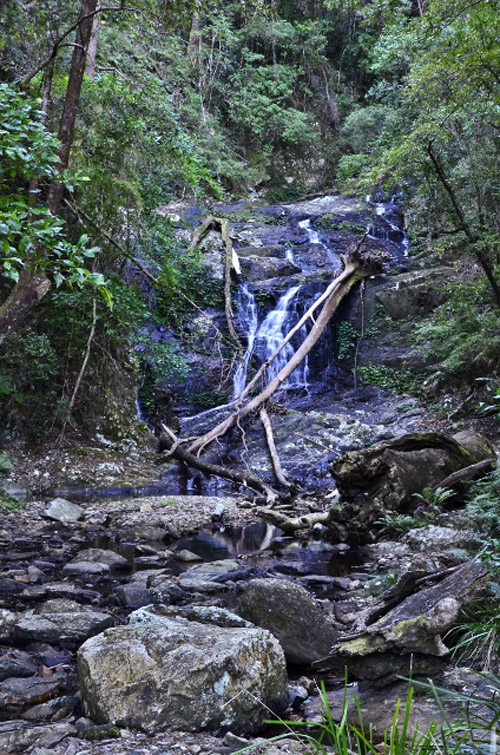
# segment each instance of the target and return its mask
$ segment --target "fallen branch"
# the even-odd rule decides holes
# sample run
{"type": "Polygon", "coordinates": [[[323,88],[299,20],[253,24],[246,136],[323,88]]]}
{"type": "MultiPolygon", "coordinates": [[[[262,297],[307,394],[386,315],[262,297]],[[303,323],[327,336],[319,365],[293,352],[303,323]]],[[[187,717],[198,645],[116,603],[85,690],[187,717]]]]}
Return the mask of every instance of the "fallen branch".
{"type": "MultiPolygon", "coordinates": [[[[318,316],[305,340],[287,363],[259,394],[242,407],[239,400],[237,407],[228,417],[207,433],[197,439],[187,450],[191,453],[199,453],[217,438],[221,437],[238,422],[253,413],[257,412],[286,381],[294,371],[302,362],[320,338],[332,316],[341,301],[356,283],[363,278],[381,271],[384,258],[360,255],[359,247],[343,259],[344,270],[333,282],[329,288],[330,292],[318,316]]],[[[249,388],[256,378],[254,377],[239,397],[240,401],[249,388]]]]}
{"type": "Polygon", "coordinates": [[[322,524],[326,525],[328,521],[328,512],[315,512],[297,517],[289,517],[273,509],[265,508],[259,508],[258,513],[262,518],[278,527],[287,533],[293,533],[299,530],[311,528],[316,524],[322,524]]]}
{"type": "Polygon", "coordinates": [[[453,488],[463,481],[472,479],[482,473],[490,471],[495,467],[496,460],[493,458],[489,458],[468,466],[453,473],[440,482],[438,487],[445,488],[453,488]]]}
{"type": "Polygon", "coordinates": [[[89,358],[93,339],[95,334],[97,319],[97,306],[96,299],[94,296],[93,300],[91,328],[87,340],[85,352],[81,367],[75,384],[68,408],[59,437],[58,443],[62,442],[68,422],[69,422],[76,398],[89,358]]]}
{"type": "Polygon", "coordinates": [[[225,467],[203,461],[196,456],[188,452],[179,445],[179,440],[170,429],[163,425],[166,435],[163,441],[163,447],[167,449],[168,455],[173,457],[193,468],[200,470],[204,474],[208,476],[214,475],[220,477],[231,480],[265,494],[268,503],[273,504],[281,496],[278,492],[252,475],[229,469],[225,467]]]}
{"type": "Polygon", "coordinates": [[[291,485],[286,478],[283,472],[275,442],[271,422],[267,411],[265,407],[261,407],[259,414],[265,433],[269,452],[275,476],[278,482],[285,487],[290,488],[291,485]]]}

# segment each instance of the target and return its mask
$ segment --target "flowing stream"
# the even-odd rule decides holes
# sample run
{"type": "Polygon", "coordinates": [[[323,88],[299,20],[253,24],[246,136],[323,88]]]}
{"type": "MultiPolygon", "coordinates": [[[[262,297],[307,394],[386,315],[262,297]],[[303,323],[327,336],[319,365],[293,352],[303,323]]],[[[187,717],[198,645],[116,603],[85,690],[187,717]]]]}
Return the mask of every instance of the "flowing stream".
{"type": "MultiPolygon", "coordinates": [[[[238,317],[241,327],[245,332],[247,340],[247,347],[242,361],[235,374],[233,384],[233,397],[237,398],[245,387],[250,360],[254,355],[260,364],[264,363],[275,351],[298,319],[298,314],[296,304],[296,297],[301,287],[297,285],[291,287],[280,298],[275,308],[268,313],[259,326],[255,296],[246,285],[242,285],[239,290],[238,299],[238,317]]],[[[309,381],[309,369],[307,357],[296,369],[285,383],[283,388],[308,389],[309,381]]],[[[284,347],[268,368],[268,380],[272,379],[287,363],[296,352],[290,341],[284,347]]],[[[304,339],[307,334],[306,325],[299,332],[300,341],[304,339]]]]}

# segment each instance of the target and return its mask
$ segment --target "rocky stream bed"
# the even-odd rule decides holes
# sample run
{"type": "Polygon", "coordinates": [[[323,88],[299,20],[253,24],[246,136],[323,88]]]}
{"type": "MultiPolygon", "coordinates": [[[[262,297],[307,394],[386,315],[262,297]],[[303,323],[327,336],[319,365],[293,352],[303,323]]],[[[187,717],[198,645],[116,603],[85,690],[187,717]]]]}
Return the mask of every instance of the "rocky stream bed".
{"type": "MultiPolygon", "coordinates": [[[[488,589],[484,568],[466,555],[482,541],[456,506],[445,508],[436,522],[389,541],[372,515],[359,544],[324,522],[290,535],[268,522],[260,502],[246,492],[189,470],[181,477],[176,462],[157,456],[151,435],[142,421],[129,436],[111,439],[101,432],[84,447],[46,449],[37,455],[13,448],[13,471],[3,490],[27,502],[23,508],[0,515],[0,752],[54,755],[181,753],[200,755],[232,753],[277,731],[264,723],[269,717],[321,721],[320,683],[324,684],[334,718],[341,715],[346,666],[350,693],[357,695],[366,720],[380,738],[391,723],[397,698],[406,694],[405,675],[434,676],[451,689],[471,689],[479,684],[469,670],[454,667],[445,644],[447,631],[457,620],[464,602],[488,589]]],[[[422,359],[408,348],[407,331],[416,312],[430,310],[441,298],[436,282],[447,275],[446,268],[427,274],[420,261],[406,258],[407,242],[394,205],[363,204],[351,198],[327,196],[292,205],[256,209],[240,203],[217,208],[230,218],[249,292],[258,300],[261,333],[253,323],[257,351],[276,335],[266,324],[265,310],[295,300],[290,316],[300,313],[323,279],[338,268],[339,256],[369,226],[368,245],[391,248],[394,259],[386,275],[367,283],[363,298],[350,299],[340,314],[362,330],[363,339],[344,363],[338,356],[339,327],[327,334],[298,384],[276,396],[270,410],[281,461],[300,493],[276,506],[278,513],[293,518],[332,511],[339,500],[331,468],[340,455],[409,434],[420,443],[426,431],[454,434],[469,427],[434,413],[416,395],[358,383],[353,365],[422,368],[422,359]]],[[[186,385],[177,387],[177,415],[188,412],[196,380],[208,391],[217,383],[216,334],[209,323],[221,324],[221,314],[210,310],[192,325],[192,339],[206,351],[187,355],[194,369],[186,385]]],[[[269,482],[273,478],[261,429],[249,424],[244,437],[244,453],[234,457],[269,482]]],[[[423,727],[443,714],[431,695],[423,693],[413,701],[412,720],[423,727]]],[[[175,417],[173,426],[187,435],[199,434],[224,408],[188,418],[175,417]]],[[[221,262],[220,238],[213,235],[205,242],[207,265],[213,273],[221,262]]],[[[272,753],[307,752],[291,737],[256,749],[272,753]]],[[[174,219],[199,219],[199,213],[180,206],[163,209],[174,219]]],[[[455,470],[438,457],[439,481],[455,470]]],[[[250,314],[239,317],[242,334],[249,340],[250,314]]],[[[237,435],[224,450],[226,464],[241,438],[237,435]]],[[[417,456],[426,473],[430,456],[417,456]]],[[[445,437],[444,444],[456,450],[459,442],[445,437]]],[[[469,464],[477,460],[461,449],[469,464]]]]}

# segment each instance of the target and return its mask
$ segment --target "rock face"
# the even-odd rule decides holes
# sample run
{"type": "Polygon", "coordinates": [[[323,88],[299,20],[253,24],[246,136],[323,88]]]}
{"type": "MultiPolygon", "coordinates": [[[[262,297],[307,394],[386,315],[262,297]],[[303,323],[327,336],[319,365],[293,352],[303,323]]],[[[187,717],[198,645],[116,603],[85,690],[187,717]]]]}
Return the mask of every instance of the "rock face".
{"type": "Polygon", "coordinates": [[[153,622],[111,629],[87,641],[78,651],[78,668],[85,711],[95,722],[142,729],[150,733],[172,728],[190,731],[225,728],[237,733],[249,733],[258,729],[269,716],[269,709],[279,711],[286,706],[288,699],[286,670],[282,648],[268,631],[256,628],[216,627],[181,618],[172,619],[164,616],[153,622]]]}
{"type": "Polygon", "coordinates": [[[338,640],[338,633],[331,620],[324,612],[319,602],[302,587],[288,580],[274,579],[255,579],[250,582],[238,602],[238,611],[241,616],[255,624],[268,630],[278,639],[289,662],[298,665],[308,664],[328,654],[332,646],[338,640]]]}
{"type": "Polygon", "coordinates": [[[357,451],[352,451],[335,459],[330,468],[342,498],[347,503],[340,506],[333,506],[330,511],[329,527],[333,536],[344,541],[370,540],[372,526],[387,511],[411,513],[420,504],[414,496],[421,493],[426,488],[435,489],[450,475],[479,461],[494,458],[494,452],[489,442],[481,435],[470,432],[453,437],[440,433],[426,432],[410,434],[357,451]]]}

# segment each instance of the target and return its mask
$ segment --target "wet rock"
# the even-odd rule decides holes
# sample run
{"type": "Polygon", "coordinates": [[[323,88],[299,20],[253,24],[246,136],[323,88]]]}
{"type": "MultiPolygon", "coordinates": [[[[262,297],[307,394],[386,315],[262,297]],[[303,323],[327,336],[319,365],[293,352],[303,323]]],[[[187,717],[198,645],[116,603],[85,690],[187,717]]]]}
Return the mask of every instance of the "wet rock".
{"type": "Polygon", "coordinates": [[[58,599],[60,600],[51,600],[34,610],[27,611],[15,622],[14,633],[16,638],[24,642],[35,641],[59,644],[68,647],[76,647],[79,643],[111,626],[114,620],[110,614],[95,611],[89,607],[84,607],[70,600],[58,599]]]}
{"type": "Polygon", "coordinates": [[[0,579],[0,599],[8,598],[8,599],[16,596],[23,592],[26,586],[26,585],[20,582],[9,577],[2,576],[0,579]]]}
{"type": "Polygon", "coordinates": [[[34,677],[26,678],[10,678],[0,682],[0,708],[9,711],[17,711],[29,705],[33,705],[47,701],[56,696],[62,688],[64,683],[64,677],[55,675],[49,678],[34,677]]]}
{"type": "Polygon", "coordinates": [[[124,557],[112,550],[97,548],[90,548],[80,551],[78,554],[70,563],[86,562],[102,565],[106,565],[112,570],[130,569],[130,563],[124,557]]]}
{"type": "Polygon", "coordinates": [[[117,587],[113,593],[113,595],[118,604],[126,607],[137,608],[151,604],[153,601],[153,597],[152,592],[148,589],[144,583],[138,582],[130,583],[117,587]]]}
{"type": "Polygon", "coordinates": [[[0,681],[12,677],[28,677],[32,676],[36,673],[37,669],[29,653],[16,649],[11,648],[4,649],[0,658],[0,681]]]}
{"type": "Polygon", "coordinates": [[[184,549],[179,551],[175,552],[174,556],[176,560],[182,562],[186,563],[193,562],[199,562],[203,560],[200,556],[188,550],[184,549]]]}
{"type": "Polygon", "coordinates": [[[240,563],[232,559],[227,559],[200,564],[190,568],[180,576],[179,585],[184,590],[208,593],[212,592],[216,592],[227,589],[223,582],[224,578],[240,569],[240,563]]]}
{"type": "Polygon", "coordinates": [[[65,737],[76,733],[75,727],[68,723],[54,723],[47,725],[32,726],[25,721],[14,720],[0,723],[0,752],[4,753],[25,752],[31,747],[35,745],[39,748],[49,748],[59,742],[65,737]]]}
{"type": "Polygon", "coordinates": [[[421,551],[445,550],[455,548],[467,548],[473,546],[477,546],[480,541],[479,533],[475,533],[469,530],[457,530],[456,528],[431,525],[422,528],[410,530],[404,537],[404,542],[409,544],[414,550],[421,551]]]}
{"type": "Polygon", "coordinates": [[[64,524],[71,523],[81,520],[84,516],[85,512],[83,508],[79,505],[62,498],[55,498],[49,502],[41,515],[64,524]]]}
{"type": "Polygon", "coordinates": [[[96,722],[142,729],[150,733],[170,728],[179,728],[189,731],[227,727],[238,733],[249,733],[258,728],[269,715],[269,708],[275,711],[285,706],[287,701],[287,687],[284,657],[280,646],[270,633],[262,629],[214,627],[180,618],[170,620],[160,616],[161,623],[113,628],[87,641],[78,651],[78,666],[85,713],[96,722]]]}
{"type": "Polygon", "coordinates": [[[261,281],[278,277],[291,275],[295,273],[300,272],[300,268],[287,260],[274,257],[254,256],[241,257],[241,269],[249,281],[261,281]]]}
{"type": "Polygon", "coordinates": [[[105,564],[85,561],[76,561],[68,563],[64,566],[62,572],[64,576],[67,576],[79,578],[83,578],[107,574],[111,571],[109,566],[105,564]]]}
{"type": "Polygon", "coordinates": [[[301,685],[297,683],[289,685],[289,703],[291,707],[298,707],[308,699],[309,695],[307,689],[301,685]]]}
{"type": "Polygon", "coordinates": [[[331,618],[325,615],[320,603],[302,587],[287,580],[273,579],[257,579],[250,582],[238,601],[238,614],[255,624],[269,630],[280,641],[288,661],[295,664],[308,664],[328,654],[332,646],[338,639],[338,633],[331,618]]]}
{"type": "Polygon", "coordinates": [[[47,702],[41,703],[30,708],[22,714],[23,718],[30,721],[39,721],[48,720],[57,721],[72,715],[80,703],[79,697],[74,696],[57,697],[47,702]]]}

